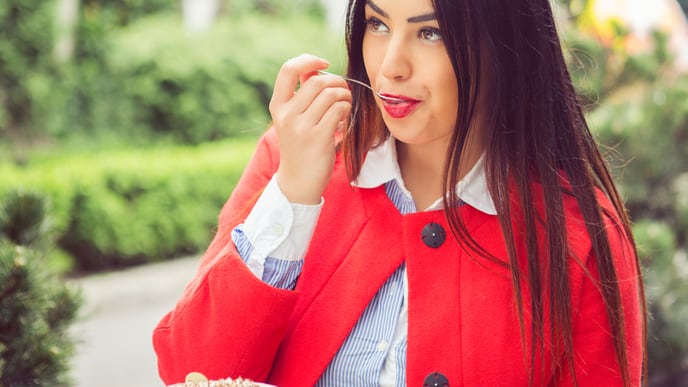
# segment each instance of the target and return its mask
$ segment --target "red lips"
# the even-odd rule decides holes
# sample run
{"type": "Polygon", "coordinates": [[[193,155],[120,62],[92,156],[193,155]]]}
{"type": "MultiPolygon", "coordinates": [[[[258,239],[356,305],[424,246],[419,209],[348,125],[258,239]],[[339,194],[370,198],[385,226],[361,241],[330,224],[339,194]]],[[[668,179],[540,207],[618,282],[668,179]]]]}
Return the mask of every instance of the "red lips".
{"type": "Polygon", "coordinates": [[[381,100],[383,104],[384,109],[392,118],[399,119],[404,118],[411,114],[420,103],[421,101],[416,100],[405,96],[397,95],[385,94],[381,94],[381,100]],[[383,97],[390,97],[391,99],[386,99],[383,97]]]}

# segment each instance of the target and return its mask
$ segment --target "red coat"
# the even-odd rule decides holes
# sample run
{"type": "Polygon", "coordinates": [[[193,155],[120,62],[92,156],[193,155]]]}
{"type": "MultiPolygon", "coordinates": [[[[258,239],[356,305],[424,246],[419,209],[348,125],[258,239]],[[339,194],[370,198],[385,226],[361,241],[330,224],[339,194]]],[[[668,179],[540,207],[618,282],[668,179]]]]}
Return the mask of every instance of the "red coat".
{"type": "MultiPolygon", "coordinates": [[[[203,257],[198,272],[174,309],[159,322],[153,337],[161,378],[168,384],[182,382],[187,373],[198,370],[213,379],[240,376],[285,387],[314,385],[378,289],[402,262],[406,262],[409,287],[407,385],[421,387],[427,375],[438,370],[449,378],[450,386],[527,385],[530,356],[528,343],[523,350],[511,275],[505,267],[476,256],[449,235],[439,248],[430,248],[421,241],[421,229],[433,221],[450,230],[442,210],[401,215],[387,197],[384,188],[360,189],[351,186],[339,160],[324,196],[325,202],[295,291],[272,288],[259,280],[248,270],[231,243],[230,232],[243,219],[278,166],[279,156],[274,130],[262,137],[253,159],[221,213],[218,234],[203,257]]],[[[585,275],[581,267],[571,259],[571,280],[576,378],[579,386],[620,385],[620,378],[603,301],[594,282],[585,275]]],[[[629,243],[610,226],[609,237],[621,288],[631,376],[635,384],[640,384],[642,356],[639,281],[629,243]]],[[[465,205],[459,211],[472,237],[489,251],[506,260],[506,251],[497,218],[465,205]]],[[[596,272],[591,246],[574,199],[565,199],[568,232],[574,255],[584,261],[592,273],[596,272]]],[[[561,385],[572,385],[568,366],[554,371],[535,365],[536,386],[544,373],[545,381],[561,385]]],[[[526,342],[531,339],[526,327],[526,342]]]]}

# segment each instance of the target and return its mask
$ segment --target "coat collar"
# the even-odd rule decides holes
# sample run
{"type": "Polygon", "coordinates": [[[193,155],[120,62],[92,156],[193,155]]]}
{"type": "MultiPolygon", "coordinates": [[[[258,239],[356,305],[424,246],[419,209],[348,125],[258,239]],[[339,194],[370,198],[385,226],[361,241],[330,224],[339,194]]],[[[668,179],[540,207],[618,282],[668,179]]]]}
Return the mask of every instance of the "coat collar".
{"type": "MultiPolygon", "coordinates": [[[[394,179],[407,196],[411,197],[404,184],[397,160],[396,140],[390,135],[383,143],[369,151],[357,178],[351,185],[360,188],[376,188],[394,179]]],[[[494,203],[488,190],[485,176],[484,153],[466,176],[457,184],[457,195],[463,202],[488,215],[496,215],[497,213],[494,203]]],[[[442,208],[442,201],[439,197],[427,210],[436,210],[442,208]]]]}

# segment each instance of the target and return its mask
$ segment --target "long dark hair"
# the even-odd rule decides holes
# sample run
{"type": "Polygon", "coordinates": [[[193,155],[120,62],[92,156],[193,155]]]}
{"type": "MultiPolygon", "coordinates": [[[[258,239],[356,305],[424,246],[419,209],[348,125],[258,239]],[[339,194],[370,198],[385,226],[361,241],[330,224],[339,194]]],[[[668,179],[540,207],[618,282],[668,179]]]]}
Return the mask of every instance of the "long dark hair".
{"type": "MultiPolygon", "coordinates": [[[[525,329],[530,328],[530,364],[535,364],[535,354],[563,353],[562,366],[570,367],[575,380],[570,283],[568,265],[571,258],[562,195],[574,196],[586,224],[598,270],[599,283],[613,335],[616,355],[625,386],[631,385],[621,296],[604,219],[605,213],[595,193],[599,189],[608,197],[620,220],[620,230],[628,240],[633,250],[636,268],[640,272],[628,216],[611,175],[588,127],[565,62],[549,0],[433,0],[444,43],[455,70],[459,95],[458,117],[448,153],[445,169],[445,212],[454,235],[482,256],[500,262],[505,262],[491,256],[471,238],[448,198],[455,198],[462,151],[466,144],[480,92],[488,92],[491,100],[489,120],[481,123],[480,130],[486,131],[485,165],[488,187],[496,207],[508,253],[508,263],[516,296],[522,341],[525,347],[525,329]],[[520,237],[526,247],[524,271],[519,269],[516,244],[520,237]],[[481,71],[488,71],[490,85],[480,85],[481,71]],[[530,310],[524,311],[524,291],[528,291],[530,310]],[[531,327],[525,327],[524,313],[532,316],[531,327]],[[545,211],[538,211],[534,198],[540,198],[545,211]],[[533,191],[533,181],[538,181],[538,192],[533,191]],[[555,348],[544,348],[547,341],[555,348]],[[546,330],[552,337],[544,338],[546,330]]],[[[388,132],[370,93],[355,87],[349,128],[342,142],[348,173],[352,179],[358,175],[367,151],[387,136],[388,132]]],[[[349,61],[347,76],[368,82],[361,47],[365,30],[365,0],[349,1],[346,34],[349,61]]],[[[641,308],[645,313],[644,296],[641,283],[641,308]]],[[[530,383],[534,382],[531,368],[530,383]]]]}

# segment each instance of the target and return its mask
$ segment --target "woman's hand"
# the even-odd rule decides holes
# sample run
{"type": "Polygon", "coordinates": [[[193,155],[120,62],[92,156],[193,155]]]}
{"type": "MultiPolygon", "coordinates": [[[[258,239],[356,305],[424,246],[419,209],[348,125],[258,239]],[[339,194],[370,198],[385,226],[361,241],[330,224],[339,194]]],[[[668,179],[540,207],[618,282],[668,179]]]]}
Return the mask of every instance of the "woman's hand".
{"type": "Polygon", "coordinates": [[[331,177],[335,156],[335,133],[340,122],[346,118],[351,108],[351,93],[346,82],[339,77],[330,75],[318,75],[317,71],[328,67],[328,61],[309,55],[302,55],[291,59],[284,63],[278,74],[269,108],[279,139],[280,153],[280,163],[277,173],[277,183],[290,203],[311,204],[320,203],[322,194],[331,177]]]}

